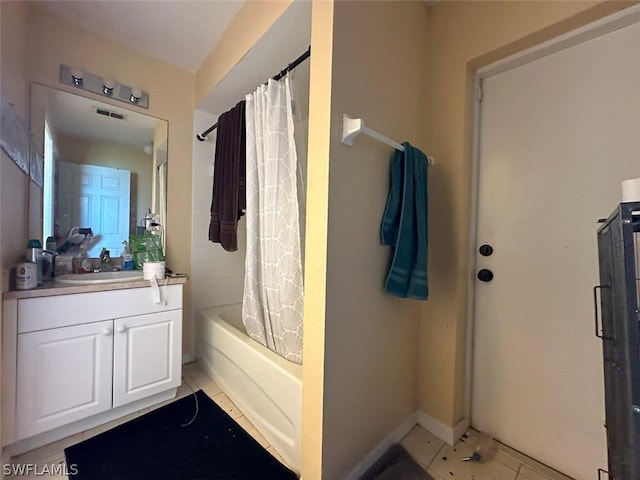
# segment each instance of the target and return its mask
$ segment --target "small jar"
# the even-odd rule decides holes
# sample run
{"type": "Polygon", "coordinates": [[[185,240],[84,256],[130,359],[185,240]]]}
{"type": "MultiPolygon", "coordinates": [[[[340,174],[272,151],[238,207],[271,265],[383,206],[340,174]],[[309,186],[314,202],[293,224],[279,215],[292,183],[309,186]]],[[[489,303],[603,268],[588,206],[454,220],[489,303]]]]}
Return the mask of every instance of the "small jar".
{"type": "Polygon", "coordinates": [[[25,262],[19,263],[16,267],[16,290],[26,290],[35,288],[37,285],[37,265],[31,262],[25,262]]]}

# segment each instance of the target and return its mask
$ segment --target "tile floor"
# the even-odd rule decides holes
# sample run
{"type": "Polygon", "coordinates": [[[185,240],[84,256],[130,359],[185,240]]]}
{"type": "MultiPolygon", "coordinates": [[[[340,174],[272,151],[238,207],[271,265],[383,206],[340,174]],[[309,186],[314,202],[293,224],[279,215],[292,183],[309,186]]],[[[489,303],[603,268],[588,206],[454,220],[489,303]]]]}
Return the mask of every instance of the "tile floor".
{"type": "Polygon", "coordinates": [[[401,443],[416,461],[436,480],[572,480],[567,477],[504,445],[499,444],[497,454],[493,460],[485,463],[480,463],[463,461],[464,457],[469,457],[473,453],[478,441],[478,433],[471,429],[453,448],[417,425],[404,438],[401,443]]]}
{"type": "MultiPolygon", "coordinates": [[[[471,456],[477,441],[477,434],[471,430],[462,440],[451,447],[417,425],[401,442],[407,451],[437,480],[572,480],[507,447],[501,445],[494,461],[482,464],[461,461],[463,457],[471,456]]],[[[183,384],[178,390],[176,399],[190,394],[200,388],[211,398],[278,460],[284,463],[281,457],[223,392],[200,368],[195,362],[183,366],[183,384]]],[[[150,411],[174,400],[168,401],[140,411],[114,421],[77,434],[54,443],[12,458],[14,464],[37,464],[39,472],[46,468],[50,471],[63,471],[64,463],[64,448],[89,438],[150,411]]],[[[67,478],[62,475],[17,475],[4,477],[13,480],[40,479],[61,480],[67,478]]]]}

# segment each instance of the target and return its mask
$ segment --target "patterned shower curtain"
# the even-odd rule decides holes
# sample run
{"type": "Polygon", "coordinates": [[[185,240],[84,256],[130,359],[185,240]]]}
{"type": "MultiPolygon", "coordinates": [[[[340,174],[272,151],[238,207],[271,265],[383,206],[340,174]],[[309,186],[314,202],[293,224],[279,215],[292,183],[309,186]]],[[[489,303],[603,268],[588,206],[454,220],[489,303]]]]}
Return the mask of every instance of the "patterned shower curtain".
{"type": "Polygon", "coordinates": [[[246,97],[246,203],[247,243],[242,320],[250,336],[281,356],[295,363],[302,363],[303,331],[303,285],[296,178],[297,158],[293,130],[293,117],[290,81],[288,76],[279,81],[271,80],[246,97]]]}

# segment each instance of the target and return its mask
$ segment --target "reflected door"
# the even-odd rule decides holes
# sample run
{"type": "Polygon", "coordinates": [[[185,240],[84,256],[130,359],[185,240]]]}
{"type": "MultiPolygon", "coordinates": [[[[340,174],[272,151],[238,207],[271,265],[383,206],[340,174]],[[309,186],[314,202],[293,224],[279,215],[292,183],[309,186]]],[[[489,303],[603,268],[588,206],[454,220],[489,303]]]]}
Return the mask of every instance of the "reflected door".
{"type": "Polygon", "coordinates": [[[112,258],[121,254],[123,240],[128,240],[129,236],[130,172],[126,170],[90,165],[60,162],[58,166],[59,191],[56,220],[59,224],[59,231],[63,235],[75,226],[92,228],[94,235],[98,240],[88,252],[91,257],[98,257],[102,247],[109,249],[112,258]]]}

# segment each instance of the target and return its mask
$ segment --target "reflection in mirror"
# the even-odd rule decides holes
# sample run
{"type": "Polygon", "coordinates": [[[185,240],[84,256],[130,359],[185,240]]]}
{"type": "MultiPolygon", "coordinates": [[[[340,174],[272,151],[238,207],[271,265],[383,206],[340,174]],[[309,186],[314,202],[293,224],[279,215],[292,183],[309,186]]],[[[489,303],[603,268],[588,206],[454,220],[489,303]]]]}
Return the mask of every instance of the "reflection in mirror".
{"type": "MultiPolygon", "coordinates": [[[[59,252],[71,238],[78,242],[79,229],[91,228],[93,236],[87,243],[89,256],[98,257],[102,248],[109,250],[112,257],[120,256],[123,251],[122,240],[128,240],[130,235],[143,233],[146,215],[151,212],[155,223],[159,223],[164,245],[164,230],[166,226],[167,122],[153,117],[38,84],[31,84],[31,128],[35,145],[44,153],[45,163],[44,186],[41,199],[32,198],[30,202],[41,205],[41,220],[43,241],[53,235],[59,252]]],[[[30,208],[31,214],[39,209],[30,208]]]]}

